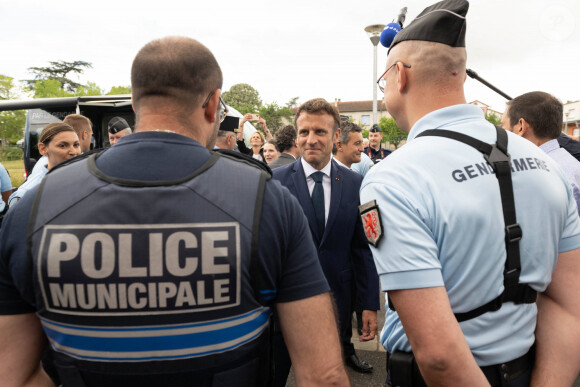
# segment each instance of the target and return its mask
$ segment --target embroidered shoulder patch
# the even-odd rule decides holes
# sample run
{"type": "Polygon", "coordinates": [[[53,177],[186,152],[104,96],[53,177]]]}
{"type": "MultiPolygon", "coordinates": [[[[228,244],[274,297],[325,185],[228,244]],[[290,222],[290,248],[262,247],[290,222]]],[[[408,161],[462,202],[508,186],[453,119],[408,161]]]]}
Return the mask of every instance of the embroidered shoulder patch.
{"type": "Polygon", "coordinates": [[[371,201],[366,203],[359,206],[359,211],[361,218],[363,227],[367,241],[371,244],[376,247],[380,240],[383,235],[383,231],[381,219],[379,209],[377,205],[375,199],[371,201]]]}

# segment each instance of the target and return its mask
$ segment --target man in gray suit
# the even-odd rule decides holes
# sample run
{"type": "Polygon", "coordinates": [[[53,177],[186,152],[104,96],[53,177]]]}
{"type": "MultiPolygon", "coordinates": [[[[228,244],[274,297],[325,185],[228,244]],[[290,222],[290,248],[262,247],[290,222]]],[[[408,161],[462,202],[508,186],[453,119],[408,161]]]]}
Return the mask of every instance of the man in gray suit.
{"type": "Polygon", "coordinates": [[[288,164],[293,163],[301,155],[296,143],[297,131],[292,125],[288,125],[277,131],[275,139],[276,147],[280,153],[279,158],[275,160],[268,166],[272,169],[288,164]]]}

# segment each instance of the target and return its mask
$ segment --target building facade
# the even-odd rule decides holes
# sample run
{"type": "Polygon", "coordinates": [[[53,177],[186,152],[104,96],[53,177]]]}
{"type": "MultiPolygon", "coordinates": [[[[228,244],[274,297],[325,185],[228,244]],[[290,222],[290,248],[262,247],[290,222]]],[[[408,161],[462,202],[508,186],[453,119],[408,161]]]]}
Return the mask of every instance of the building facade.
{"type": "Polygon", "coordinates": [[[577,140],[579,139],[580,135],[580,101],[575,101],[564,104],[563,115],[563,124],[562,131],[569,136],[577,140]]]}

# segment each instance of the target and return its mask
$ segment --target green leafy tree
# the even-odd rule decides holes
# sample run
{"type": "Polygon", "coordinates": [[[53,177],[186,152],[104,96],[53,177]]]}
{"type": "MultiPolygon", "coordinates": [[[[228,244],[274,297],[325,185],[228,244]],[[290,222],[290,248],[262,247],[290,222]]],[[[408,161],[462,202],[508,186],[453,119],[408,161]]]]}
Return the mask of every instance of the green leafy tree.
{"type": "Polygon", "coordinates": [[[280,106],[275,102],[262,106],[258,111],[260,116],[265,119],[269,129],[273,135],[280,128],[285,125],[284,120],[291,121],[292,115],[293,114],[291,110],[288,106],[280,106]]]}
{"type": "Polygon", "coordinates": [[[0,99],[6,100],[7,99],[12,99],[14,94],[15,86],[13,80],[13,78],[8,76],[2,75],[0,75],[0,99]]]}
{"type": "MultiPolygon", "coordinates": [[[[20,110],[18,111],[6,111],[0,112],[0,139],[2,147],[7,146],[9,142],[15,142],[22,138],[25,124],[26,116],[25,111],[20,110]]],[[[12,99],[18,96],[17,88],[13,81],[13,78],[5,75],[0,75],[0,99],[12,99]]]]}
{"type": "Polygon", "coordinates": [[[395,146],[396,150],[402,141],[407,139],[408,134],[400,129],[398,127],[392,117],[388,118],[384,116],[380,118],[378,126],[379,125],[383,133],[383,141],[389,142],[395,146]]]}
{"type": "MultiPolygon", "coordinates": [[[[364,132],[366,130],[368,135],[369,128],[370,130],[370,125],[368,124],[361,123],[363,122],[359,120],[356,124],[363,129],[364,132]]],[[[352,123],[352,120],[351,121],[352,123]]]]}
{"type": "Polygon", "coordinates": [[[82,74],[86,68],[92,68],[92,64],[90,62],[80,61],[66,62],[68,61],[50,61],[50,66],[44,67],[31,67],[27,69],[35,76],[33,80],[25,80],[31,88],[36,85],[36,81],[48,79],[58,81],[64,90],[71,93],[75,93],[82,85],[79,83],[74,81],[67,76],[71,73],[74,73],[78,75],[82,74]]]}
{"type": "Polygon", "coordinates": [[[0,137],[1,143],[3,147],[10,143],[14,143],[23,137],[25,124],[26,120],[26,113],[22,109],[17,111],[6,111],[0,112],[0,137]]]}
{"type": "Polygon", "coordinates": [[[37,81],[34,86],[34,98],[54,98],[61,97],[84,96],[94,96],[103,95],[103,90],[93,82],[87,82],[87,85],[82,85],[73,92],[66,91],[57,80],[46,79],[37,81]]]}
{"type": "Polygon", "coordinates": [[[116,95],[131,94],[131,90],[130,86],[115,86],[111,88],[111,90],[106,94],[109,95],[116,95]]]}
{"type": "Polygon", "coordinates": [[[46,98],[65,97],[69,97],[74,95],[73,93],[66,91],[58,80],[48,79],[45,79],[36,81],[33,87],[34,94],[34,98],[46,98]]]}
{"type": "Polygon", "coordinates": [[[248,84],[241,83],[232,86],[229,91],[223,92],[222,98],[226,104],[233,107],[241,113],[243,114],[250,113],[255,113],[259,111],[262,106],[262,102],[259,95],[258,91],[248,84]]]}
{"type": "Polygon", "coordinates": [[[104,91],[93,82],[87,82],[87,85],[82,85],[78,88],[74,94],[74,95],[79,96],[96,96],[103,95],[104,91]]]}
{"type": "Polygon", "coordinates": [[[500,117],[496,114],[493,112],[489,112],[485,114],[485,118],[490,122],[495,125],[501,126],[501,117],[500,117]]]}
{"type": "Polygon", "coordinates": [[[287,102],[286,106],[290,109],[292,109],[298,107],[298,101],[299,97],[293,97],[287,102]]]}

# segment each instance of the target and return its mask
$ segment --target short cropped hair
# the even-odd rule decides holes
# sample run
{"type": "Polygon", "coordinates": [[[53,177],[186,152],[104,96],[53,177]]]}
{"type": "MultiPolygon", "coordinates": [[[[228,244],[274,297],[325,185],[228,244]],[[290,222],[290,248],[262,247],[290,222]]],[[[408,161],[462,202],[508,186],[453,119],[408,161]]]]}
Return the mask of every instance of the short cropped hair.
{"type": "Polygon", "coordinates": [[[350,133],[354,132],[358,133],[362,133],[362,128],[356,124],[348,121],[343,121],[340,126],[341,130],[341,133],[338,140],[344,144],[347,144],[350,140],[350,133]]]}
{"type": "Polygon", "coordinates": [[[69,114],[64,118],[63,123],[70,125],[75,131],[80,138],[81,131],[84,127],[84,125],[88,125],[89,129],[92,129],[92,123],[89,118],[79,114],[69,114]]]}
{"type": "Polygon", "coordinates": [[[275,139],[275,145],[278,151],[282,153],[287,151],[291,149],[295,144],[297,137],[297,132],[293,125],[287,125],[277,131],[275,139]]]}
{"type": "Polygon", "coordinates": [[[514,127],[520,118],[525,119],[532,128],[535,136],[541,139],[554,139],[560,136],[562,130],[563,118],[563,105],[557,98],[550,94],[539,91],[534,91],[519,96],[511,100],[507,103],[508,109],[508,117],[510,121],[510,127],[514,127]]]}
{"type": "Polygon", "coordinates": [[[341,122],[339,113],[337,109],[331,104],[322,98],[315,98],[317,99],[312,99],[302,104],[298,109],[295,117],[294,124],[297,127],[296,123],[302,112],[309,114],[320,114],[327,113],[333,117],[334,121],[333,134],[337,131],[339,127],[341,122]]]}
{"type": "Polygon", "coordinates": [[[234,133],[234,132],[223,130],[218,130],[217,136],[218,138],[222,137],[226,137],[229,133],[234,133]]]}
{"type": "Polygon", "coordinates": [[[167,37],[150,42],[139,51],[132,64],[131,76],[133,101],[137,110],[143,98],[154,97],[168,98],[182,107],[188,107],[201,103],[212,90],[221,89],[223,80],[221,70],[214,56],[204,45],[193,39],[182,37],[167,37]]]}

